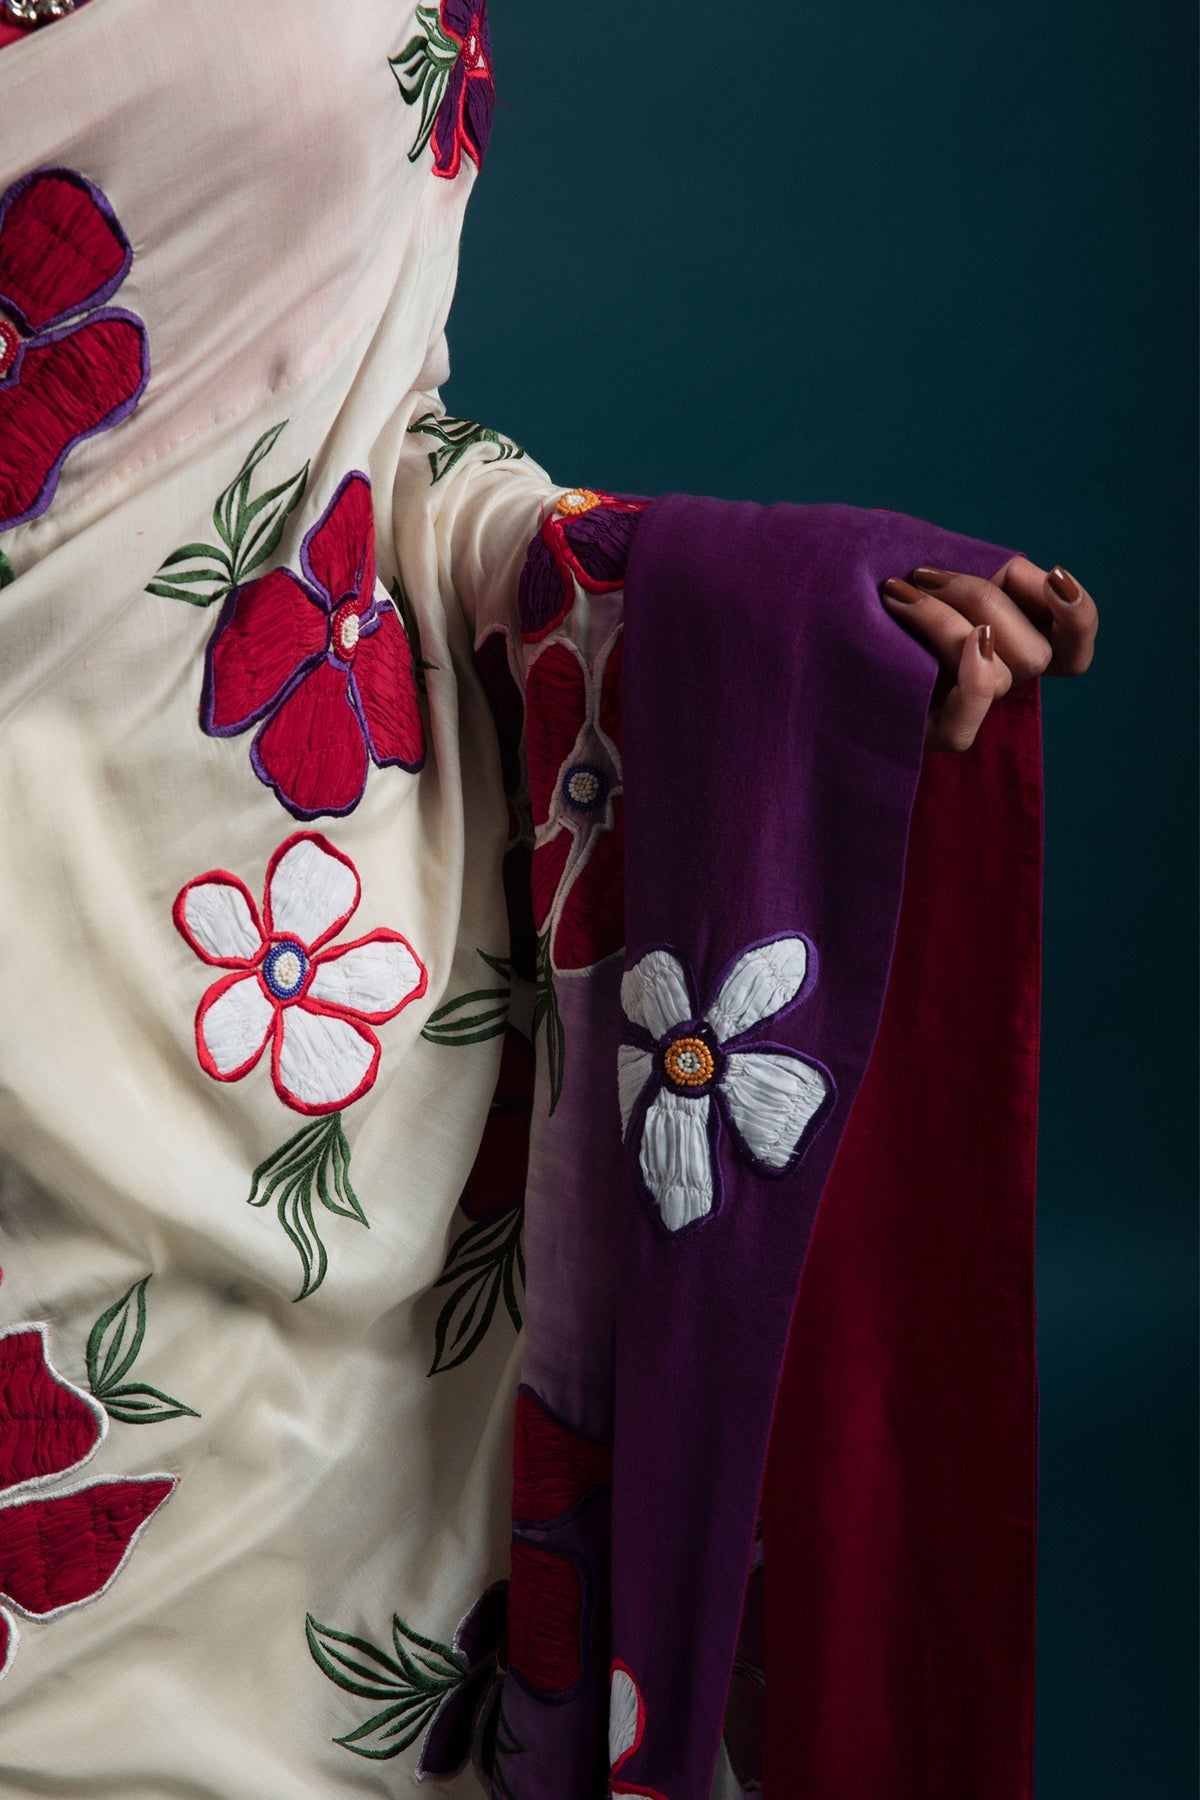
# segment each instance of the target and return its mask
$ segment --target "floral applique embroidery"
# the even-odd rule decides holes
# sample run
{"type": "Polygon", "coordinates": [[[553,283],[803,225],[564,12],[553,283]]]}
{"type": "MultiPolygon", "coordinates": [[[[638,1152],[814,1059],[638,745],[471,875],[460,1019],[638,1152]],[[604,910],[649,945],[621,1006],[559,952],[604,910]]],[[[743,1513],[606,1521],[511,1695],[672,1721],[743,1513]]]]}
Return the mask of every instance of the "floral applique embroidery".
{"type": "Polygon", "coordinates": [[[531,1043],[517,1028],[507,1025],[498,1079],[476,1157],[458,1204],[470,1223],[455,1241],[434,1289],[450,1289],[435,1326],[435,1347],[430,1376],[461,1366],[476,1351],[487,1334],[501,1298],[515,1331],[521,1331],[525,1272],[522,1237],[534,1089],[535,1062],[531,1043]]]}
{"type": "Polygon", "coordinates": [[[627,1664],[616,1658],[611,1668],[609,1721],[610,1795],[613,1800],[667,1800],[660,1790],[637,1783],[632,1785],[617,1779],[618,1774],[635,1754],[644,1740],[646,1725],[646,1710],[639,1684],[627,1664]]]}
{"type": "Polygon", "coordinates": [[[623,587],[630,549],[647,500],[577,488],[562,494],[530,545],[519,582],[518,605],[522,638],[531,643],[548,636],[561,624],[574,605],[576,585],[597,596],[623,587]]]}
{"type": "MultiPolygon", "coordinates": [[[[393,1759],[421,1739],[416,1779],[449,1778],[463,1769],[474,1752],[477,1767],[486,1780],[496,1778],[496,1756],[523,1753],[504,1724],[501,1707],[501,1667],[506,1629],[508,1582],[501,1581],[490,1587],[460,1623],[449,1645],[420,1635],[394,1614],[391,1656],[365,1639],[324,1626],[308,1614],[306,1628],[309,1651],[321,1671],[343,1691],[375,1703],[380,1708],[359,1727],[332,1741],[357,1755],[374,1760],[393,1759]]],[[[508,1791],[498,1778],[497,1791],[508,1791]]]]}
{"type": "Polygon", "coordinates": [[[106,305],[124,281],[133,260],[130,242],[104,193],[75,170],[52,167],[33,171],[12,184],[0,199],[0,531],[36,518],[51,504],[65,459],[82,440],[115,426],[134,412],[150,376],[146,326],[133,312],[106,305]]]}
{"type": "Polygon", "coordinates": [[[108,1416],[103,1405],[62,1377],[49,1361],[47,1327],[33,1323],[11,1326],[0,1335],[0,1601],[0,1674],[6,1672],[17,1649],[19,1634],[14,1612],[37,1621],[52,1619],[102,1596],[121,1573],[146,1525],[178,1484],[176,1475],[156,1474],[115,1479],[92,1478],[48,1495],[40,1491],[86,1464],[100,1447],[108,1430],[108,1416]]]}
{"type": "Polygon", "coordinates": [[[435,485],[454,468],[470,449],[484,445],[493,447],[493,452],[481,459],[487,463],[524,459],[526,451],[503,434],[470,420],[459,419],[431,411],[425,413],[407,428],[408,435],[423,435],[434,439],[437,447],[427,454],[431,470],[431,485],[435,485]]]}
{"type": "Polygon", "coordinates": [[[585,1542],[587,1525],[596,1503],[611,1490],[612,1447],[567,1426],[530,1387],[522,1386],[518,1392],[515,1422],[512,1569],[509,1603],[508,1663],[515,1678],[537,1698],[557,1705],[579,1694],[588,1676],[588,1629],[592,1582],[585,1542]]]}
{"type": "Polygon", "coordinates": [[[742,1159],[760,1175],[779,1178],[793,1170],[833,1097],[835,1087],[827,1071],[789,1048],[761,1040],[761,1025],[786,1013],[812,990],[816,958],[803,936],[784,936],[749,947],[732,965],[704,1010],[697,1006],[692,976],[681,958],[669,948],[649,949],[622,977],[621,998],[630,1033],[618,1051],[618,1078],[623,1134],[636,1159],[640,1184],[657,1218],[673,1234],[704,1222],[720,1205],[721,1178],[718,1150],[722,1118],[742,1159]]]}
{"type": "Polygon", "coordinates": [[[277,1095],[288,1107],[317,1118],[256,1168],[249,1200],[255,1206],[274,1200],[280,1222],[302,1259],[302,1300],[319,1286],[327,1269],[326,1252],[315,1223],[314,1198],[330,1212],[368,1224],[349,1181],[349,1150],[341,1124],[341,1111],[370,1091],[378,1072],[382,1048],[374,1030],[426,993],[426,967],[403,935],[382,926],[348,943],[332,943],[357,910],[362,888],[354,864],[318,833],[298,832],[279,846],[268,865],[263,915],[242,880],[218,869],[194,878],[179,892],[172,912],[177,929],[202,962],[228,971],[209,988],[196,1011],[195,1038],[200,1066],[215,1079],[228,1083],[246,1077],[271,1045],[270,1067],[277,1095]]]}
{"type": "Polygon", "coordinates": [[[148,1275],[134,1285],[98,1318],[89,1336],[87,1348],[88,1381],[93,1396],[100,1401],[111,1418],[126,1423],[156,1423],[182,1416],[201,1417],[198,1412],[150,1385],[126,1381],[142,1349],[147,1325],[146,1289],[152,1277],[148,1275]]]}
{"type": "Polygon", "coordinates": [[[418,5],[417,31],[396,57],[388,59],[405,104],[419,108],[417,137],[407,156],[415,163],[428,144],[432,146],[435,175],[452,180],[461,169],[463,153],[481,167],[491,130],[494,107],[494,84],[486,0],[440,0],[440,4],[418,5]]]}

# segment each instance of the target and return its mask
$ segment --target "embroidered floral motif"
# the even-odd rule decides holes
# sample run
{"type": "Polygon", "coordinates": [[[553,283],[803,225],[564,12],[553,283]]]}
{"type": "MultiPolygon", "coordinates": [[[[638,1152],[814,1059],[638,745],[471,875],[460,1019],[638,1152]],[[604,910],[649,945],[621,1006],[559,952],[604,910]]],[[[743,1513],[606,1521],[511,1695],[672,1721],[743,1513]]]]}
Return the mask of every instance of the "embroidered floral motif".
{"type": "Polygon", "coordinates": [[[268,866],[262,919],[248,889],[236,876],[216,869],[192,879],[177,895],[173,915],[179,933],[205,963],[228,971],[205,993],[196,1015],[196,1044],[201,1067],[218,1081],[238,1081],[251,1072],[270,1043],[272,1078],[279,1098],[295,1111],[325,1115],[355,1102],[376,1080],[382,1047],[372,1027],[389,1021],[427,990],[427,971],[407,940],[394,930],[380,927],[349,943],[332,944],[358,908],[362,888],[354,864],[319,834],[300,831],[279,845],[268,866]]]}
{"type": "Polygon", "coordinates": [[[440,0],[440,5],[426,4],[417,7],[417,33],[389,63],[405,104],[419,107],[418,134],[408,156],[415,163],[428,143],[432,145],[435,174],[451,180],[459,173],[463,152],[480,167],[490,134],[494,107],[494,87],[486,0],[440,0]]]}
{"type": "Polygon", "coordinates": [[[639,1783],[631,1785],[616,1779],[618,1773],[640,1748],[644,1738],[646,1726],[646,1711],[639,1684],[627,1665],[619,1659],[613,1661],[611,1673],[609,1722],[610,1794],[614,1800],[619,1796],[631,1800],[666,1800],[659,1790],[639,1783]]]}
{"type": "Polygon", "coordinates": [[[435,484],[451,471],[470,449],[482,445],[494,446],[493,453],[480,459],[487,463],[523,459],[526,451],[503,434],[472,421],[459,419],[429,411],[416,420],[408,429],[408,435],[423,435],[434,439],[438,446],[428,456],[431,472],[431,485],[435,484]]]}
{"type": "Polygon", "coordinates": [[[427,1041],[447,1047],[472,1045],[502,1035],[506,1032],[511,993],[512,968],[509,960],[476,951],[488,968],[500,978],[501,985],[469,991],[454,997],[431,1012],[421,1034],[427,1041]]]}
{"type": "Polygon", "coordinates": [[[230,591],[208,648],[200,715],[203,730],[215,738],[235,735],[259,725],[249,753],[253,770],[296,818],[348,814],[362,799],[370,761],[415,772],[424,765],[425,740],[408,637],[395,608],[376,589],[373,510],[368,477],[354,471],[343,479],[324,514],[304,539],[300,560],[304,579],[281,568],[230,591]]]}
{"type": "Polygon", "coordinates": [[[133,412],[149,379],[149,351],[145,324],[131,312],[105,305],[123,282],[132,262],[131,244],[104,193],[76,171],[46,167],[20,178],[0,198],[0,531],[39,516],[51,503],[65,459],[82,440],[115,426],[133,412]]]}
{"type": "Polygon", "coordinates": [[[619,631],[604,645],[592,669],[569,639],[556,640],[535,657],[527,677],[526,745],[535,842],[531,874],[535,926],[548,941],[550,966],[558,973],[583,973],[621,949],[624,942],[623,865],[624,832],[621,753],[621,672],[622,638],[619,631]]]}
{"type": "Polygon", "coordinates": [[[87,1348],[88,1381],[93,1395],[102,1403],[111,1418],[127,1423],[155,1423],[185,1415],[199,1418],[199,1413],[155,1388],[142,1383],[125,1381],[142,1349],[147,1323],[146,1289],[152,1276],[148,1275],[134,1285],[98,1318],[89,1336],[87,1348]]]}
{"type": "Polygon", "coordinates": [[[304,1300],[321,1285],[328,1268],[328,1255],[315,1221],[314,1204],[318,1201],[329,1213],[370,1225],[349,1179],[350,1150],[342,1125],[340,1110],[309,1123],[254,1169],[248,1203],[261,1208],[274,1201],[280,1225],[300,1255],[303,1281],[295,1300],[304,1300]]]}
{"type": "MultiPolygon", "coordinates": [[[[380,1709],[360,1726],[333,1741],[357,1755],[374,1760],[392,1759],[421,1739],[416,1778],[447,1778],[460,1772],[475,1749],[478,1761],[490,1764],[496,1745],[499,1708],[500,1665],[505,1637],[508,1583],[501,1581],[489,1588],[461,1622],[449,1645],[420,1635],[395,1614],[392,1623],[393,1655],[388,1655],[366,1640],[320,1624],[309,1614],[305,1624],[310,1654],[324,1674],[346,1692],[380,1704],[380,1709]]],[[[510,1739],[504,1753],[520,1753],[521,1747],[510,1739]]]]}
{"type": "Polygon", "coordinates": [[[206,609],[245,581],[276,552],[289,517],[303,497],[309,474],[309,464],[261,494],[251,497],[255,476],[286,428],[286,419],[261,435],[249,451],[237,474],[218,497],[211,516],[218,544],[195,542],[185,544],[167,556],[145,591],[206,609]]]}
{"type": "Polygon", "coordinates": [[[513,1027],[507,1027],[496,1089],[475,1160],[459,1203],[471,1223],[455,1242],[435,1287],[450,1290],[435,1327],[435,1351],[430,1376],[458,1367],[474,1354],[487,1334],[501,1298],[515,1331],[521,1331],[525,1270],[522,1235],[534,1085],[534,1059],[531,1043],[513,1027]]]}
{"type": "Polygon", "coordinates": [[[0,1672],[7,1672],[20,1636],[12,1610],[37,1620],[52,1619],[104,1594],[125,1565],[143,1529],[177,1484],[173,1475],[152,1475],[112,1480],[96,1477],[44,1497],[38,1491],[87,1463],[103,1442],[109,1421],[104,1406],[66,1380],[50,1364],[44,1325],[20,1324],[0,1334],[0,1582],[0,1672]]]}
{"type": "Polygon", "coordinates": [[[512,1577],[509,1600],[509,1666],[516,1679],[539,1699],[559,1703],[573,1698],[586,1682],[590,1580],[587,1563],[573,1539],[574,1530],[611,1486],[612,1448],[566,1426],[533,1390],[523,1385],[518,1393],[514,1446],[512,1577]]]}
{"type": "Polygon", "coordinates": [[[660,1220],[673,1233],[699,1224],[719,1207],[721,1182],[718,1146],[722,1117],[742,1158],[759,1174],[778,1178],[790,1172],[807,1146],[834,1090],[828,1073],[787,1047],[759,1040],[762,1024],[789,1011],[811,987],[809,946],[802,936],[786,936],[748,948],[735,962],[704,1011],[697,1006],[691,974],[672,950],[649,950],[623,977],[621,996],[633,1040],[620,1046],[618,1075],[623,1134],[636,1151],[641,1186],[660,1220]]]}
{"type": "Polygon", "coordinates": [[[530,545],[519,582],[518,603],[522,638],[527,642],[538,641],[554,631],[573,608],[577,584],[588,593],[600,595],[623,587],[631,545],[648,500],[579,488],[562,495],[530,545]]]}

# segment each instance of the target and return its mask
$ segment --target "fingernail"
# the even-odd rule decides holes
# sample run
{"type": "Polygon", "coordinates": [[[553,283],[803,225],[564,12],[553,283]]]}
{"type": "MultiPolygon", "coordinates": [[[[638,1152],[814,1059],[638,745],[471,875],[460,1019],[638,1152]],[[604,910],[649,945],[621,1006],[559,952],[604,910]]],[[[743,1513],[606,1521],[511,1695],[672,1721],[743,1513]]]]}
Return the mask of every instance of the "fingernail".
{"type": "Polygon", "coordinates": [[[993,630],[990,625],[985,624],[978,629],[977,640],[980,655],[987,661],[993,660],[994,654],[994,639],[993,630]]]}
{"type": "Polygon", "coordinates": [[[923,588],[939,589],[949,584],[953,577],[951,573],[940,569],[924,567],[918,567],[911,571],[910,580],[923,588]]]}
{"type": "Polygon", "coordinates": [[[899,579],[891,578],[883,584],[883,593],[887,598],[910,605],[915,604],[923,598],[922,594],[915,590],[899,579]]]}
{"type": "Polygon", "coordinates": [[[1082,597],[1082,590],[1079,583],[1066,571],[1057,564],[1048,574],[1048,582],[1057,598],[1063,603],[1069,605],[1077,604],[1082,597]]]}

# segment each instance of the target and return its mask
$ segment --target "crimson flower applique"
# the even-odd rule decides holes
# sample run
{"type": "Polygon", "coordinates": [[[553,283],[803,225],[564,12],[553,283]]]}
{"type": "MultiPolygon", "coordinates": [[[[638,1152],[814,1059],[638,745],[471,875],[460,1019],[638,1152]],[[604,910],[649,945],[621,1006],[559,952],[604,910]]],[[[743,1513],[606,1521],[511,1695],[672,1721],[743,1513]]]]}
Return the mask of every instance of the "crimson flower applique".
{"type": "Polygon", "coordinates": [[[48,1359],[46,1326],[22,1323],[0,1333],[0,1579],[0,1675],[7,1671],[17,1650],[19,1634],[14,1612],[36,1621],[53,1619],[103,1595],[124,1567],[144,1527],[178,1484],[175,1475],[159,1474],[118,1479],[94,1478],[47,1495],[41,1490],[90,1461],[106,1435],[109,1419],[102,1405],[58,1374],[48,1359]]]}
{"type": "Polygon", "coordinates": [[[349,943],[332,943],[358,909],[362,886],[353,863],[319,834],[301,831],[279,846],[268,865],[263,915],[243,881],[220,869],[195,877],[179,892],[172,911],[176,927],[195,954],[208,964],[227,971],[203,996],[194,1021],[200,1066],[217,1081],[239,1081],[253,1069],[270,1043],[272,1079],[279,1099],[299,1113],[329,1114],[358,1100],[375,1083],[382,1049],[373,1027],[389,1021],[427,990],[427,971],[407,940],[394,930],[380,927],[349,943]]]}
{"type": "Polygon", "coordinates": [[[618,630],[590,668],[572,641],[558,638],[535,657],[527,675],[526,747],[535,841],[531,873],[535,925],[539,933],[550,932],[550,963],[557,972],[580,973],[620,950],[624,942],[623,877],[623,817],[620,684],[622,637],[618,630]]]}
{"type": "Polygon", "coordinates": [[[124,281],[132,262],[131,244],[102,190],[73,170],[52,167],[33,171],[12,184],[0,198],[0,532],[22,524],[42,514],[51,503],[66,456],[84,439],[114,426],[134,411],[149,378],[148,339],[143,322],[131,312],[105,305],[124,281]]]}
{"type": "Polygon", "coordinates": [[[388,59],[405,103],[419,108],[419,128],[408,158],[415,163],[428,143],[432,147],[435,174],[448,180],[458,176],[464,154],[481,167],[490,134],[494,109],[494,84],[486,0],[440,0],[440,4],[418,5],[416,34],[395,58],[388,59]]]}
{"type": "Polygon", "coordinates": [[[521,634],[526,643],[538,641],[557,629],[574,605],[576,583],[587,592],[598,596],[623,587],[631,545],[648,500],[576,488],[562,494],[529,547],[519,583],[518,600],[521,634]]]}
{"type": "Polygon", "coordinates": [[[424,765],[425,741],[410,644],[392,602],[376,591],[373,505],[368,477],[355,470],[344,477],[328,507],[304,539],[300,558],[302,577],[280,568],[234,589],[226,599],[208,647],[200,713],[202,729],[212,737],[229,737],[259,726],[250,749],[251,767],[295,817],[342,816],[354,810],[363,796],[370,762],[416,772],[424,765]]]}

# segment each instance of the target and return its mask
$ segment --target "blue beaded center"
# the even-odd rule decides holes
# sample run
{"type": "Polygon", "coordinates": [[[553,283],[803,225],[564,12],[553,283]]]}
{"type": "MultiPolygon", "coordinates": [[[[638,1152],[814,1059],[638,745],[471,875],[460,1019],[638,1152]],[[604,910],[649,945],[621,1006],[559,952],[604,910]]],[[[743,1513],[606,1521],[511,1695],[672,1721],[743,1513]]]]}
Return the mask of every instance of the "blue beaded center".
{"type": "Polygon", "coordinates": [[[563,797],[569,806],[577,812],[588,813],[598,810],[607,800],[611,785],[608,777],[596,764],[588,762],[580,762],[570,766],[565,772],[562,784],[563,797]]]}
{"type": "Polygon", "coordinates": [[[308,957],[302,946],[294,940],[284,939],[273,945],[266,958],[263,968],[263,976],[270,991],[277,999],[286,1000],[292,998],[302,989],[308,972],[308,957]]]}

